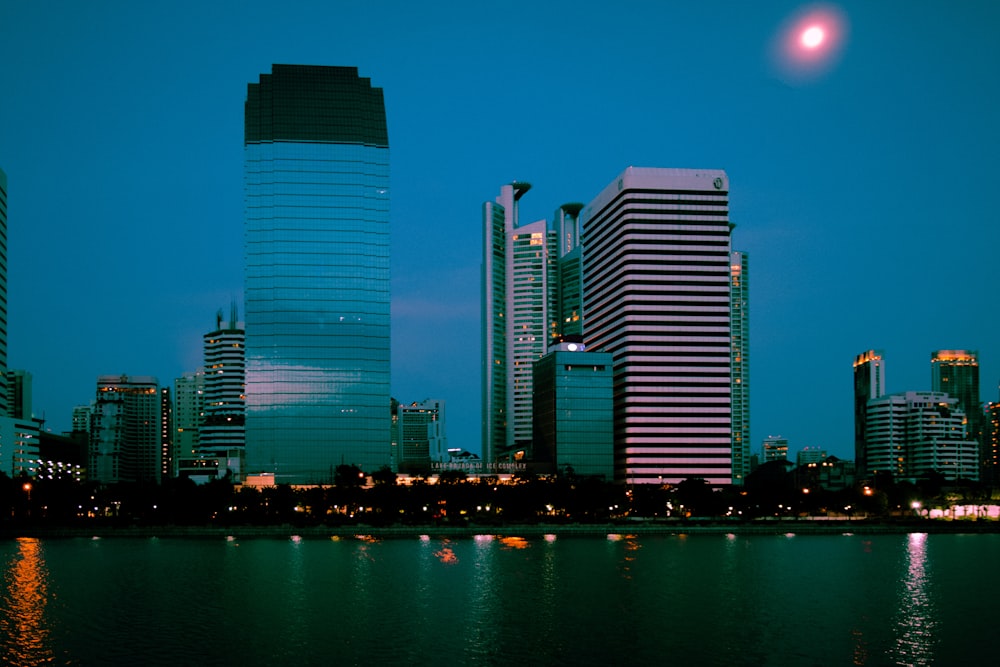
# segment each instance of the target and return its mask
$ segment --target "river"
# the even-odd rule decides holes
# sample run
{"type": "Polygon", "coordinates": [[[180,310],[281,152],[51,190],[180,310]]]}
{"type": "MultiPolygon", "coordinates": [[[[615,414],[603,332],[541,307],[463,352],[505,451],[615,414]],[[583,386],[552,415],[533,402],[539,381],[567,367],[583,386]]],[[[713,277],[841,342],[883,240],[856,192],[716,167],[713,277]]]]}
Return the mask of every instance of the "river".
{"type": "Polygon", "coordinates": [[[12,665],[285,665],[453,664],[458,665],[903,665],[965,664],[992,656],[1000,558],[1000,535],[909,534],[881,535],[608,535],[604,537],[508,536],[313,539],[23,538],[0,541],[0,663],[12,665]]]}

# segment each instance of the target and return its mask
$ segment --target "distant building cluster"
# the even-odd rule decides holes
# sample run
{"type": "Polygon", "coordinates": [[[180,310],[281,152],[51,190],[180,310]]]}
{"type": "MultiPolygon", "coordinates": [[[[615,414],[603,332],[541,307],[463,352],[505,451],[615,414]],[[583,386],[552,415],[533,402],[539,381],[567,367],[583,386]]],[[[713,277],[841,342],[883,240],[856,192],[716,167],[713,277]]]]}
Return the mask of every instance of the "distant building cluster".
{"type": "MultiPolygon", "coordinates": [[[[338,468],[352,465],[370,474],[381,469],[417,476],[447,471],[486,475],[520,473],[576,475],[630,484],[673,485],[695,477],[715,486],[743,484],[757,465],[790,466],[788,440],[777,435],[764,438],[759,455],[751,451],[749,256],[732,246],[728,176],[723,170],[627,167],[586,203],[562,203],[549,220],[521,221],[520,201],[532,188],[526,181],[509,182],[482,209],[482,457],[448,443],[445,400],[403,401],[390,397],[389,142],[383,92],[351,67],[276,65],[247,86],[244,121],[245,228],[244,321],[239,321],[235,304],[203,335],[203,364],[164,386],[154,376],[99,375],[92,401],[75,409],[71,434],[50,435],[31,411],[31,373],[6,368],[7,177],[0,169],[0,471],[13,476],[68,476],[105,483],[155,483],[169,478],[265,480],[295,484],[332,484],[338,468]]],[[[931,354],[931,390],[887,394],[884,353],[869,349],[854,360],[855,461],[843,461],[816,447],[799,450],[795,464],[804,484],[836,489],[882,475],[911,480],[936,472],[945,478],[996,481],[1000,435],[1000,403],[980,404],[977,351],[942,349],[931,354]]]]}
{"type": "Polygon", "coordinates": [[[946,480],[996,481],[997,458],[995,443],[997,439],[996,424],[990,426],[988,416],[995,410],[994,403],[984,406],[980,403],[978,351],[965,350],[937,350],[930,356],[931,390],[887,394],[885,354],[880,350],[869,350],[857,356],[854,363],[855,407],[855,455],[858,474],[866,479],[885,474],[894,480],[914,480],[932,473],[941,474],[946,480]]]}
{"type": "Polygon", "coordinates": [[[628,167],[588,204],[569,203],[557,208],[552,221],[520,222],[519,201],[532,187],[523,181],[504,185],[494,201],[483,204],[483,450],[485,460],[525,463],[538,472],[572,471],[633,484],[673,484],[695,476],[716,485],[742,483],[749,471],[749,303],[747,254],[731,250],[727,176],[723,171],[628,167]]]}

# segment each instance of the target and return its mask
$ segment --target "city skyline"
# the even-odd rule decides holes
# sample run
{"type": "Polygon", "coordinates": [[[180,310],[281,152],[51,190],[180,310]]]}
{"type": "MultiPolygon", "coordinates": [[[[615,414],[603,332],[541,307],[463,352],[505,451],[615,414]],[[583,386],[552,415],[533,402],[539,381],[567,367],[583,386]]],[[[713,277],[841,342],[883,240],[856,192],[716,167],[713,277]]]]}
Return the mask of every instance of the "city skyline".
{"type": "Polygon", "coordinates": [[[841,3],[840,57],[811,79],[775,64],[774,46],[812,5],[776,2],[760,9],[727,2],[703,8],[631,4],[609,13],[596,5],[556,3],[518,15],[444,3],[415,8],[392,3],[372,22],[372,9],[292,3],[282,17],[265,13],[263,5],[219,3],[193,14],[186,4],[10,7],[1,26],[0,166],[8,176],[9,367],[33,373],[35,412],[57,431],[70,429],[73,406],[88,402],[100,374],[154,375],[163,387],[200,366],[201,342],[218,308],[243,295],[242,107],[246,83],[277,62],[355,66],[384,91],[392,151],[392,396],[405,403],[432,396],[448,402],[450,444],[478,452],[480,437],[479,365],[481,206],[500,184],[522,179],[534,185],[519,214],[522,220],[546,219],[564,202],[587,201],[627,166],[726,169],[736,247],[753,257],[751,333],[751,447],[773,432],[787,436],[791,450],[817,446],[844,458],[853,458],[852,360],[862,350],[883,349],[892,368],[886,393],[928,390],[927,355],[942,348],[979,350],[982,401],[996,400],[1000,368],[995,316],[984,307],[992,252],[1000,238],[987,188],[999,175],[1000,130],[991,123],[1000,95],[995,69],[1000,50],[987,30],[1000,19],[1000,7],[972,2],[958,10],[897,3],[841,3]],[[500,96],[487,84],[512,71],[500,96]]]}

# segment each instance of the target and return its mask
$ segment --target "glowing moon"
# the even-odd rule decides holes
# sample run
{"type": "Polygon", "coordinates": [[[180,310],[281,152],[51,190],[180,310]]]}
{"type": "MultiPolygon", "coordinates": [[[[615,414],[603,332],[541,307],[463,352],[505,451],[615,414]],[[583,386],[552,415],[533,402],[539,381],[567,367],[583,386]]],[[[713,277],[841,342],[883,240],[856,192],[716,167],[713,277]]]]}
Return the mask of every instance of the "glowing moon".
{"type": "Polygon", "coordinates": [[[775,74],[784,82],[792,86],[821,78],[835,67],[845,47],[848,29],[847,15],[835,5],[824,3],[804,6],[786,19],[779,27],[772,41],[771,56],[775,74]]]}
{"type": "Polygon", "coordinates": [[[825,33],[822,27],[814,25],[808,28],[802,33],[800,41],[805,48],[814,49],[820,46],[823,42],[825,38],[825,33]]]}

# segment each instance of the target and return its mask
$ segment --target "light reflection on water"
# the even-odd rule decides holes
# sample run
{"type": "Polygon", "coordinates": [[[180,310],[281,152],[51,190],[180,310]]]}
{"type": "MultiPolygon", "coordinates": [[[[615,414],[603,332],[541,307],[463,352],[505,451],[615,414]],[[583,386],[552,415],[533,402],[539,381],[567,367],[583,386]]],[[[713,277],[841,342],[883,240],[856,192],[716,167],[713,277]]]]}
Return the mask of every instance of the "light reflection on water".
{"type": "Polygon", "coordinates": [[[956,664],[975,652],[969,637],[992,637],[992,615],[970,612],[963,599],[971,587],[984,600],[996,599],[1000,591],[989,567],[1000,557],[1000,535],[762,536],[730,535],[639,536],[625,533],[606,538],[483,535],[471,538],[418,537],[382,541],[361,536],[339,540],[297,539],[141,540],[137,539],[0,541],[0,664],[27,665],[48,661],[64,664],[349,664],[618,664],[625,655],[635,664],[763,665],[888,664],[956,664]]]}
{"type": "Polygon", "coordinates": [[[36,665],[51,662],[54,656],[50,646],[49,631],[46,618],[46,605],[48,601],[48,584],[42,544],[39,540],[31,538],[17,538],[17,550],[4,566],[3,579],[3,593],[0,599],[0,663],[7,665],[36,665]]]}
{"type": "Polygon", "coordinates": [[[906,573],[901,579],[898,599],[899,607],[896,617],[896,651],[898,664],[915,665],[929,665],[934,663],[934,653],[936,625],[934,603],[930,593],[930,584],[927,570],[927,533],[913,533],[908,535],[906,558],[906,573]]]}

